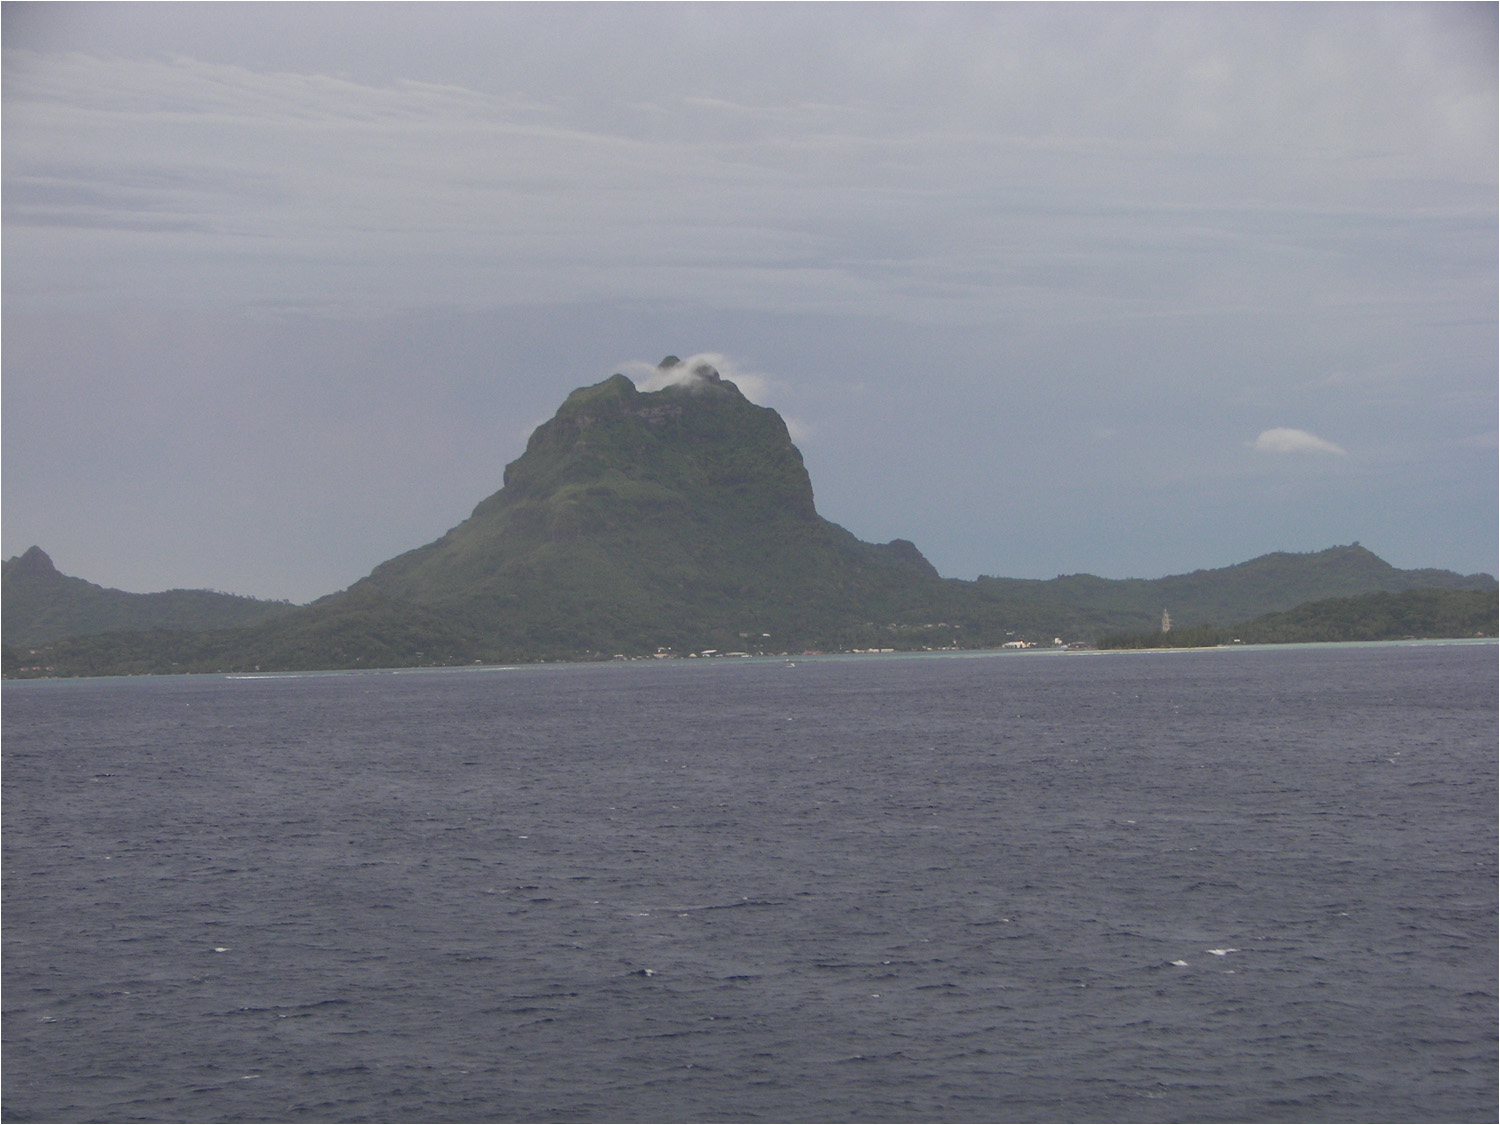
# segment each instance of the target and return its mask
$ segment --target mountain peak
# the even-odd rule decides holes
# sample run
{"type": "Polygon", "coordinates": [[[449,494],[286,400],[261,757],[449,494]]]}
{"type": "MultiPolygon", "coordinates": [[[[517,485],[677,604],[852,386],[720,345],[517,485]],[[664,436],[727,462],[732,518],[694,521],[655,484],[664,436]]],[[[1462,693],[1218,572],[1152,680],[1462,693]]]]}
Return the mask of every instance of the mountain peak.
{"type": "Polygon", "coordinates": [[[539,502],[549,497],[591,505],[608,494],[641,500],[649,493],[652,506],[667,501],[669,493],[678,501],[717,503],[732,499],[770,504],[778,510],[813,518],[812,490],[801,458],[776,411],[753,404],[706,362],[690,369],[680,362],[669,370],[683,375],[655,391],[641,391],[622,373],[571,393],[552,419],[535,429],[522,456],[505,468],[504,489],[476,507],[475,514],[519,502],[539,502]]]}
{"type": "Polygon", "coordinates": [[[58,572],[49,556],[38,546],[34,545],[20,556],[7,561],[6,567],[9,577],[26,578],[42,578],[58,576],[58,572]]]}

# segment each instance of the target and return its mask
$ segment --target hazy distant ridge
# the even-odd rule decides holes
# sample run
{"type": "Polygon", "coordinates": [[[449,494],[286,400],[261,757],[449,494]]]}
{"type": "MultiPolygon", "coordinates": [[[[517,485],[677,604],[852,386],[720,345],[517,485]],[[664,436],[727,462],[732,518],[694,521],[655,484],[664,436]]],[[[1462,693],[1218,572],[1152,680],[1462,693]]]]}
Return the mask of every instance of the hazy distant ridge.
{"type": "Polygon", "coordinates": [[[1228,625],[1322,599],[1423,588],[1493,590],[1497,580],[1486,574],[1462,575],[1442,569],[1397,569],[1357,543],[1310,553],[1275,552],[1232,566],[1154,579],[1107,579],[1081,573],[1048,580],[1010,579],[982,576],[975,583],[983,595],[1008,608],[1012,620],[1023,621],[1038,629],[1053,621],[1061,632],[1082,631],[1094,637],[1104,632],[1141,630],[1158,626],[1165,609],[1179,625],[1195,624],[1228,625]]]}
{"type": "Polygon", "coordinates": [[[62,637],[137,629],[208,630],[258,623],[292,610],[291,603],[263,600],[202,589],[177,589],[156,593],[129,593],[58,573],[50,557],[39,547],[33,545],[27,552],[3,562],[3,641],[9,645],[33,645],[62,637]]]}

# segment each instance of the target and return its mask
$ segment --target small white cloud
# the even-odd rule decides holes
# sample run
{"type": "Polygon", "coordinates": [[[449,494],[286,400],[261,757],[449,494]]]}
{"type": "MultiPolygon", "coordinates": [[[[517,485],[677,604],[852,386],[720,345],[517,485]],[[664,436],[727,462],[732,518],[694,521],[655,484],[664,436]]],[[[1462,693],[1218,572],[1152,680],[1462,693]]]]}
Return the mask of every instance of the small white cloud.
{"type": "Polygon", "coordinates": [[[1326,453],[1347,456],[1347,451],[1338,445],[1323,439],[1307,431],[1292,428],[1278,427],[1263,431],[1250,445],[1259,452],[1279,454],[1312,453],[1326,453]]]}
{"type": "Polygon", "coordinates": [[[747,399],[763,406],[772,393],[774,380],[768,376],[745,369],[733,359],[721,353],[704,352],[685,357],[677,366],[665,369],[644,361],[630,361],[620,365],[615,369],[633,380],[642,392],[654,392],[670,385],[690,384],[698,380],[696,369],[703,364],[713,367],[722,378],[733,382],[747,399]]]}

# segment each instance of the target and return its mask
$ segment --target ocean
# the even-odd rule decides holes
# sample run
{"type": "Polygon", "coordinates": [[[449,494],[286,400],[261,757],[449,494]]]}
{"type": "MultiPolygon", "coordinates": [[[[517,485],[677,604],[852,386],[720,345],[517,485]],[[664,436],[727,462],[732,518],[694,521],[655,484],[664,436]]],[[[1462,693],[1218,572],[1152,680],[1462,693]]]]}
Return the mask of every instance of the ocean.
{"type": "Polygon", "coordinates": [[[219,676],[8,682],[3,687],[3,1113],[6,1121],[1495,1121],[1497,1109],[1497,647],[1491,642],[1237,648],[1203,651],[733,659],[245,677],[219,676]]]}

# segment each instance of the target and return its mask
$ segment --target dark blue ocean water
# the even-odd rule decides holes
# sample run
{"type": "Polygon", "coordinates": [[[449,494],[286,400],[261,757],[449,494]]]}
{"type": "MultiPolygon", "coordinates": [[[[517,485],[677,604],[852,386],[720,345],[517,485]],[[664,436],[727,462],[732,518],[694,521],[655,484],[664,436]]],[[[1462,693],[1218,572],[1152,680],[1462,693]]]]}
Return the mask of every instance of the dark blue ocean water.
{"type": "Polygon", "coordinates": [[[1143,653],[733,660],[437,672],[6,683],[4,701],[4,1116],[7,1121],[683,1121],[1495,1121],[1497,1112],[1496,652],[1494,644],[1422,644],[1143,653]]]}

